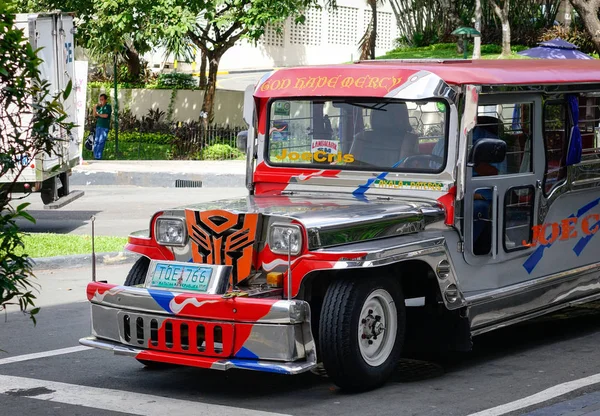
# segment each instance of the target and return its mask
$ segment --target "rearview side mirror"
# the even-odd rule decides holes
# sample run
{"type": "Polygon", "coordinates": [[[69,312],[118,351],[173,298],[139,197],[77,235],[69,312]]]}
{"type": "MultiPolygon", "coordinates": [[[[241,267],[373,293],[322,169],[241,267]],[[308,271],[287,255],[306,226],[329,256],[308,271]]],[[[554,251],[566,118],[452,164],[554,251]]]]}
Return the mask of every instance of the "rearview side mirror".
{"type": "Polygon", "coordinates": [[[475,143],[470,152],[467,165],[471,167],[481,163],[500,163],[505,159],[507,147],[505,142],[503,140],[492,138],[482,138],[475,143]]]}

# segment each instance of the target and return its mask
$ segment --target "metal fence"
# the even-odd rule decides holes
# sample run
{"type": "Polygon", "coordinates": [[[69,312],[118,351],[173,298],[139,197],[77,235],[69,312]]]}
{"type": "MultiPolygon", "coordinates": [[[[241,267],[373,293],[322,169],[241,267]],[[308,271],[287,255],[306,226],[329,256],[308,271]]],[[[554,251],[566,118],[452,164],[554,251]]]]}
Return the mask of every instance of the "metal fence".
{"type": "MultiPolygon", "coordinates": [[[[113,124],[102,156],[103,160],[244,160],[244,146],[238,149],[237,137],[240,132],[247,129],[243,127],[238,127],[214,125],[206,125],[199,121],[183,123],[170,123],[163,121],[165,114],[156,110],[140,120],[133,118],[128,113],[120,114],[118,138],[113,124]]],[[[90,116],[86,123],[87,134],[93,134],[94,128],[94,119],[90,116]]],[[[93,160],[93,152],[84,149],[84,159],[93,160]]]]}

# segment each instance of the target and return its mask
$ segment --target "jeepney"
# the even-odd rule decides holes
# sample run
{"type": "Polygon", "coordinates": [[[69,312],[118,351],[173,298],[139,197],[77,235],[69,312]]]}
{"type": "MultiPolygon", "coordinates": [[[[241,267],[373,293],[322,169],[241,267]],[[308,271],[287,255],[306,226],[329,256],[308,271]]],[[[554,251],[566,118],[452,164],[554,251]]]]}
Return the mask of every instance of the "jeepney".
{"type": "Polygon", "coordinates": [[[149,230],[131,234],[126,248],[141,255],[122,285],[94,281],[86,287],[92,315],[92,336],[80,340],[81,344],[135,357],[144,364],[167,363],[221,370],[238,369],[294,374],[322,367],[334,383],[347,390],[365,390],[385,383],[406,347],[419,338],[428,345],[463,351],[470,350],[473,336],[600,297],[600,194],[600,62],[536,60],[510,61],[464,61],[376,61],[346,65],[281,69],[268,74],[246,93],[244,116],[249,126],[247,152],[247,197],[159,211],[151,218],[149,230]]]}

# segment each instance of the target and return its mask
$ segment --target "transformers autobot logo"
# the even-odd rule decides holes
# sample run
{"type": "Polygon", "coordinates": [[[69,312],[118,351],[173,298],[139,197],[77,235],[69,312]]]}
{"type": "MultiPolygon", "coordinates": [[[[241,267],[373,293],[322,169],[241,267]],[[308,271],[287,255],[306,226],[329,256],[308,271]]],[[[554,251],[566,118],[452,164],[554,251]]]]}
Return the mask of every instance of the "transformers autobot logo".
{"type": "Polygon", "coordinates": [[[193,261],[197,263],[220,265],[233,265],[233,274],[238,282],[243,280],[249,276],[251,271],[253,258],[253,247],[256,237],[259,214],[235,214],[222,210],[201,211],[185,210],[189,236],[191,241],[193,261]]]}

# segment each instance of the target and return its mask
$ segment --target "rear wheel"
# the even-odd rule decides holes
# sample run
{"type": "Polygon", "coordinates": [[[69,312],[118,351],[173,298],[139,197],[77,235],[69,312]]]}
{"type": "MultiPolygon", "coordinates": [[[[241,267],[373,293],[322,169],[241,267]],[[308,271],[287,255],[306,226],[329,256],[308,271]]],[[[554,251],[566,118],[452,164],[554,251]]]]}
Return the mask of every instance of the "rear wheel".
{"type": "Polygon", "coordinates": [[[124,286],[134,286],[144,284],[150,263],[150,259],[142,255],[135,263],[129,272],[125,281],[124,286]]]}
{"type": "Polygon", "coordinates": [[[58,176],[53,177],[48,179],[42,182],[42,187],[40,193],[41,198],[43,203],[47,205],[59,199],[58,190],[59,189],[58,182],[58,176]]]}
{"type": "Polygon", "coordinates": [[[328,288],[321,313],[319,332],[321,356],[326,371],[335,384],[344,389],[358,391],[371,389],[384,383],[394,370],[399,359],[404,339],[405,323],[405,313],[404,300],[399,282],[388,278],[381,277],[373,279],[343,279],[336,281],[328,288]]]}

